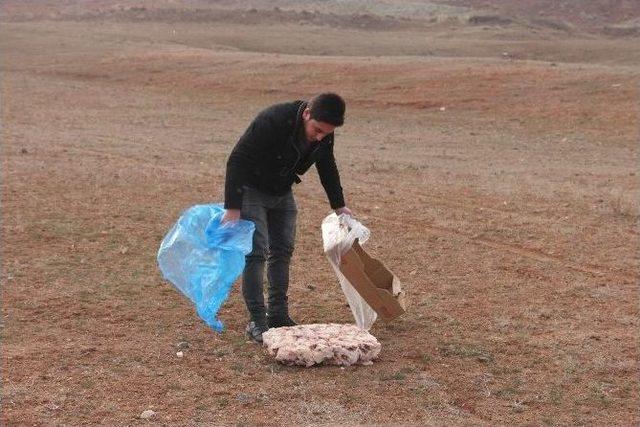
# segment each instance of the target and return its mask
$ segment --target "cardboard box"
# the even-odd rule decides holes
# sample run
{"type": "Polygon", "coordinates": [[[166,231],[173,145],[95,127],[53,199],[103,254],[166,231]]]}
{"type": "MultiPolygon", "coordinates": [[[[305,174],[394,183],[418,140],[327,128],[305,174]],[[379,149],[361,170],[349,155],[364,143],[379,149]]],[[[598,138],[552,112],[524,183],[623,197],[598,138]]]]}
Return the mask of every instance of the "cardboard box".
{"type": "Polygon", "coordinates": [[[340,270],[362,297],[384,321],[390,321],[405,313],[405,300],[399,279],[380,262],[368,255],[356,240],[350,249],[341,257],[340,270]]]}

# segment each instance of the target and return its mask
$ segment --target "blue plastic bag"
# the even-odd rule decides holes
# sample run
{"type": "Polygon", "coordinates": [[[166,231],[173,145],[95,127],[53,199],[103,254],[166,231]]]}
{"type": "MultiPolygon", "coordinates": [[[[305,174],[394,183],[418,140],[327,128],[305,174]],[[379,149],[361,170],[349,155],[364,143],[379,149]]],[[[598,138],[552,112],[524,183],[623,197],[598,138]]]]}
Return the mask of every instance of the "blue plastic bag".
{"type": "Polygon", "coordinates": [[[221,321],[216,318],[217,312],[228,296],[232,285],[244,269],[246,255],[252,251],[252,242],[255,226],[253,222],[244,219],[233,223],[220,224],[225,211],[221,204],[195,205],[185,211],[163,240],[159,249],[157,259],[164,278],[172,283],[195,304],[198,315],[214,330],[221,332],[224,327],[221,321]]]}

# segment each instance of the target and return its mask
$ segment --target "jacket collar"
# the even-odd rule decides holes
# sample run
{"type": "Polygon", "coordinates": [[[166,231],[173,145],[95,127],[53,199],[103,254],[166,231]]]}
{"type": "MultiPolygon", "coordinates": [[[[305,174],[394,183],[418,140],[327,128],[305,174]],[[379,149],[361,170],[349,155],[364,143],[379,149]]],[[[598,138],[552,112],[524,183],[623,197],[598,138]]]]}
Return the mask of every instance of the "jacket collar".
{"type": "Polygon", "coordinates": [[[301,137],[304,137],[304,131],[303,120],[302,115],[308,104],[306,101],[295,101],[299,104],[296,115],[292,135],[293,144],[297,144],[301,137]]]}

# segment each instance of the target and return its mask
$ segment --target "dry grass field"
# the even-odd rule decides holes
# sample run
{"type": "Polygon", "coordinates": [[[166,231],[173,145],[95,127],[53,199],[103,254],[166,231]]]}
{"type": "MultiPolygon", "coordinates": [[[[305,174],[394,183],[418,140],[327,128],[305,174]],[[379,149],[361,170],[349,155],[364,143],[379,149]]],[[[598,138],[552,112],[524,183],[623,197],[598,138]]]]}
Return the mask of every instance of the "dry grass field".
{"type": "MultiPolygon", "coordinates": [[[[6,0],[0,7],[1,101],[2,425],[373,425],[637,425],[639,421],[639,270],[640,6],[634,1],[590,0],[500,2],[496,0],[441,1],[295,0],[22,1],[6,0]],[[347,123],[337,131],[336,154],[348,205],[373,234],[366,247],[401,278],[410,303],[406,316],[388,324],[378,321],[370,332],[383,343],[380,358],[373,366],[293,368],[278,365],[242,335],[247,318],[238,282],[219,314],[228,329],[218,335],[203,324],[186,298],[160,277],[155,258],[160,241],[182,211],[193,204],[222,201],[225,159],[254,114],[271,103],[308,97],[324,89],[342,93],[348,104],[347,123]],[[189,342],[183,358],[176,358],[177,342],[189,342]],[[139,419],[147,408],[156,412],[150,420],[139,419]]],[[[295,189],[299,210],[297,247],[292,266],[291,313],[300,322],[352,322],[351,314],[322,248],[320,223],[331,210],[313,169],[295,189]]]]}

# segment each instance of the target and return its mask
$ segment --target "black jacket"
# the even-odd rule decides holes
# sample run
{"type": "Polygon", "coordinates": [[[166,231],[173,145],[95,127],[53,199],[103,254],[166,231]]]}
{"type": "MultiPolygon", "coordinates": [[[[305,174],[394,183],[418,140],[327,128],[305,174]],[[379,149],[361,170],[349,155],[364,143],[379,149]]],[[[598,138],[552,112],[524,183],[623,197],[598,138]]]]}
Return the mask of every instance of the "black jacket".
{"type": "Polygon", "coordinates": [[[319,176],[332,208],[336,209],[345,206],[342,188],[333,152],[334,136],[332,132],[316,145],[312,152],[303,159],[301,153],[300,142],[304,136],[302,113],[307,104],[303,100],[289,103],[276,104],[259,113],[236,144],[227,162],[225,189],[225,209],[241,209],[242,205],[243,189],[245,185],[273,195],[285,195],[294,182],[300,183],[299,175],[303,174],[315,163],[319,176]]]}

